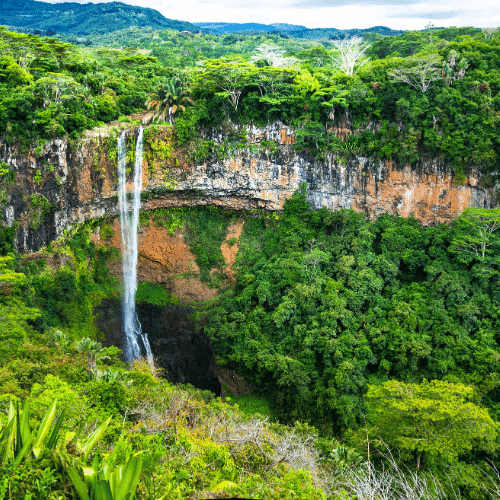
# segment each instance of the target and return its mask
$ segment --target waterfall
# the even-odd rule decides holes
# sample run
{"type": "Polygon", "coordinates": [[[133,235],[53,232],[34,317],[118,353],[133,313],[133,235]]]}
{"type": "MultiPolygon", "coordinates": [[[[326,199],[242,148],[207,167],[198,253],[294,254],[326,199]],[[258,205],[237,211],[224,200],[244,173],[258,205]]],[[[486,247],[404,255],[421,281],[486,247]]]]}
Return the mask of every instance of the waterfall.
{"type": "Polygon", "coordinates": [[[137,288],[137,268],[138,246],[137,230],[139,221],[140,199],[142,184],[143,131],[142,127],[140,127],[136,146],[132,206],[129,207],[126,184],[127,171],[125,132],[121,134],[118,140],[118,196],[122,249],[122,260],[124,287],[124,291],[122,303],[124,332],[125,336],[125,347],[124,352],[126,362],[130,362],[140,357],[142,352],[141,343],[146,357],[151,366],[153,366],[153,359],[147,335],[142,333],[142,329],[135,310],[135,295],[137,288]]]}

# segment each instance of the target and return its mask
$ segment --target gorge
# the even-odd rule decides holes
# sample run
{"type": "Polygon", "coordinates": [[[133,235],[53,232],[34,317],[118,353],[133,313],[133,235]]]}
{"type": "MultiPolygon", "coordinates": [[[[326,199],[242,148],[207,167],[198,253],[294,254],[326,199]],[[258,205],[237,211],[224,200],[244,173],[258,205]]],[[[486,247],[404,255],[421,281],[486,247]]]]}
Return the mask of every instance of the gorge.
{"type": "MultiPolygon", "coordinates": [[[[149,210],[180,206],[213,205],[236,211],[260,210],[280,211],[283,204],[302,183],[307,183],[308,200],[313,208],[327,207],[332,210],[347,208],[365,212],[370,219],[385,213],[398,214],[404,217],[413,216],[425,225],[451,221],[468,206],[490,208],[496,205],[495,187],[483,182],[480,171],[471,166],[468,177],[459,184],[455,181],[453,173],[445,164],[437,160],[421,160],[413,165],[399,165],[389,160],[372,160],[354,155],[350,157],[332,156],[326,161],[295,152],[294,146],[294,131],[279,122],[265,128],[247,127],[249,145],[259,145],[263,140],[276,142],[278,148],[274,153],[262,148],[256,153],[248,150],[240,150],[234,156],[217,159],[214,154],[199,164],[190,163],[184,150],[176,150],[168,126],[146,129],[144,170],[142,176],[142,210],[149,210]]],[[[0,141],[0,159],[17,173],[17,183],[11,187],[2,210],[3,221],[8,227],[19,221],[15,247],[22,253],[34,252],[61,236],[72,227],[89,220],[118,215],[116,208],[117,185],[116,180],[117,157],[116,142],[123,127],[118,126],[88,131],[78,143],[71,143],[66,139],[53,139],[38,150],[22,151],[15,145],[0,141]],[[27,215],[40,210],[29,201],[31,196],[44,197],[50,205],[35,228],[27,215]],[[33,181],[35,172],[40,172],[39,180],[33,181]]],[[[223,131],[209,134],[220,144],[226,139],[223,131]]],[[[137,132],[132,129],[126,132],[129,137],[137,132]]]]}
{"type": "MultiPolygon", "coordinates": [[[[0,450],[0,497],[44,500],[106,498],[202,500],[234,497],[264,500],[354,500],[359,498],[489,500],[500,492],[500,173],[500,30],[468,27],[432,28],[401,33],[354,31],[344,40],[340,31],[299,34],[271,32],[219,34],[132,27],[74,40],[0,27],[0,450]],[[344,55],[353,48],[358,58],[347,65],[344,55]]],[[[97,10],[113,14],[117,5],[103,3],[97,10]]]]}
{"type": "MultiPolygon", "coordinates": [[[[130,360],[139,356],[142,344],[149,349],[147,338],[140,335],[140,324],[132,305],[136,284],[134,275],[136,258],[138,280],[160,284],[186,305],[213,297],[218,293],[197,277],[198,267],[182,232],[143,223],[137,235],[132,228],[139,222],[139,199],[142,211],[149,212],[179,207],[216,206],[237,214],[280,211],[284,203],[302,183],[307,183],[307,198],[313,208],[327,207],[332,210],[347,208],[365,212],[370,219],[387,213],[416,217],[424,226],[450,221],[468,206],[490,208],[496,204],[494,188],[482,186],[480,173],[473,168],[463,184],[457,184],[451,171],[437,161],[422,161],[414,165],[399,165],[390,161],[375,161],[360,157],[332,157],[324,161],[294,151],[295,132],[279,122],[265,128],[247,127],[249,148],[219,159],[214,153],[201,163],[188,162],[186,150],[176,148],[168,126],[146,128],[142,145],[142,127],[128,127],[121,124],[87,132],[81,141],[75,144],[65,139],[55,139],[45,144],[40,152],[23,152],[15,146],[1,142],[0,159],[17,173],[17,182],[10,189],[2,214],[5,226],[18,225],[15,243],[17,250],[23,253],[36,255],[42,248],[87,222],[104,220],[115,234],[112,238],[100,233],[100,224],[94,225],[92,237],[97,243],[123,250],[123,269],[113,264],[112,273],[125,281],[124,316],[120,321],[117,305],[111,302],[99,309],[104,317],[97,322],[109,342],[123,346],[123,340],[116,336],[116,329],[128,332],[124,358],[130,360]],[[132,213],[127,217],[125,188],[133,192],[132,213]],[[273,151],[261,145],[262,141],[273,141],[277,146],[273,151]],[[41,198],[47,201],[47,211],[32,202],[41,198]],[[33,172],[40,172],[41,180],[34,181],[33,172]],[[33,213],[38,217],[38,225],[33,224],[33,213]]],[[[166,318],[171,313],[176,320],[163,334],[143,316],[142,322],[153,328],[153,352],[163,358],[162,363],[172,381],[191,383],[219,394],[222,387],[233,381],[235,373],[222,374],[216,363],[206,338],[195,332],[194,324],[187,317],[196,310],[168,304],[154,314],[166,318]]],[[[242,221],[230,226],[225,242],[226,274],[230,273],[237,245],[228,261],[228,241],[241,233],[242,221]]],[[[212,131],[207,135],[217,144],[223,144],[228,135],[221,131],[212,131]]],[[[138,308],[139,316],[146,310],[144,305],[138,308]]],[[[232,391],[238,393],[243,386],[236,385],[232,391]]]]}

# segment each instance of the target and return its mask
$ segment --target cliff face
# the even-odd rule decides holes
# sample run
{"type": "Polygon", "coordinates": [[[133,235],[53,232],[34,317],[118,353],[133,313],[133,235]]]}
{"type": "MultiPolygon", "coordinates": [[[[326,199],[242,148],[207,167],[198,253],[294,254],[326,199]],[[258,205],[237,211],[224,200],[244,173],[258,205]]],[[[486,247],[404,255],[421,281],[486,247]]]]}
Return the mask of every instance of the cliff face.
{"type": "MultiPolygon", "coordinates": [[[[234,210],[262,209],[272,211],[281,210],[284,203],[303,182],[307,183],[309,200],[313,208],[325,206],[331,209],[348,208],[365,212],[372,218],[386,212],[403,216],[415,216],[424,224],[450,221],[468,206],[490,208],[494,206],[493,188],[480,187],[480,174],[474,169],[462,185],[457,185],[452,174],[440,162],[424,162],[411,166],[398,165],[390,161],[372,161],[362,157],[349,159],[333,156],[326,162],[296,153],[294,147],[294,131],[280,124],[275,124],[264,129],[248,127],[247,137],[251,147],[219,160],[213,155],[203,163],[194,166],[186,161],[184,152],[174,148],[168,127],[151,127],[146,134],[143,175],[143,210],[188,205],[215,205],[234,210]],[[259,145],[262,140],[275,140],[281,145],[273,154],[259,145]]],[[[118,125],[88,132],[79,143],[70,144],[67,140],[56,139],[33,151],[26,151],[0,140],[0,160],[8,164],[17,174],[16,184],[5,188],[4,205],[0,207],[4,224],[20,223],[15,243],[20,252],[34,252],[58,237],[75,224],[95,218],[117,215],[116,182],[116,143],[120,130],[118,125]]],[[[223,132],[214,133],[211,138],[217,143],[225,139],[223,132]]],[[[132,139],[138,133],[132,129],[126,133],[132,139]]]]}

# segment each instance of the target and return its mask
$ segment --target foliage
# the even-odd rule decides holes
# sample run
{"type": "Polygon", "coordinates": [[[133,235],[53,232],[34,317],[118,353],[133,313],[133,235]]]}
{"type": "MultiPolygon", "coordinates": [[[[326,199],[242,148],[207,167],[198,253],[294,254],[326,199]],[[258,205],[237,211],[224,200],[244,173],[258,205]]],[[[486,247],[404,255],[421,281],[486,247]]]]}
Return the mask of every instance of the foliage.
{"type": "MultiPolygon", "coordinates": [[[[209,322],[206,328],[212,339],[221,362],[236,370],[272,397],[277,415],[289,422],[299,418],[309,419],[319,427],[339,429],[360,425],[368,384],[381,383],[389,378],[416,381],[454,376],[464,383],[475,383],[496,413],[496,386],[499,376],[494,364],[498,352],[495,330],[498,319],[497,273],[480,274],[450,246],[462,227],[420,227],[416,220],[384,216],[371,223],[363,215],[346,210],[335,212],[309,210],[304,192],[299,192],[285,205],[283,216],[266,224],[263,219],[248,221],[237,259],[238,281],[235,291],[230,293],[208,314],[209,322]],[[483,373],[488,375],[489,382],[483,381],[483,373]]],[[[482,216],[494,217],[495,211],[486,211],[482,216]]]]}
{"type": "Polygon", "coordinates": [[[111,467],[106,464],[100,466],[97,455],[92,464],[92,468],[84,468],[84,481],[82,481],[75,468],[68,468],[67,472],[81,500],[89,500],[92,498],[103,498],[111,500],[133,500],[138,483],[142,466],[142,456],[130,457],[125,466],[119,466],[111,467]]]}
{"type": "Polygon", "coordinates": [[[334,50],[332,54],[332,60],[333,66],[347,75],[355,75],[359,68],[368,62],[368,60],[364,54],[370,46],[359,37],[353,37],[351,38],[346,38],[335,42],[334,50]]]}
{"type": "Polygon", "coordinates": [[[468,262],[476,260],[481,263],[480,269],[476,267],[477,271],[489,274],[498,272],[498,253],[498,245],[500,244],[499,233],[496,232],[500,230],[500,209],[492,209],[492,210],[470,207],[465,210],[453,223],[456,230],[456,236],[453,240],[449,250],[456,252],[462,252],[461,258],[468,262]]]}
{"type": "Polygon", "coordinates": [[[439,61],[434,57],[426,57],[428,58],[416,60],[411,67],[391,70],[388,74],[392,81],[397,82],[403,82],[425,93],[430,89],[434,81],[439,80],[441,71],[438,65],[439,61]]]}
{"type": "Polygon", "coordinates": [[[77,419],[87,402],[87,398],[82,396],[76,392],[69,383],[63,380],[59,376],[55,376],[49,373],[44,378],[33,384],[30,391],[31,403],[31,407],[33,412],[41,415],[46,407],[52,403],[56,398],[63,407],[67,409],[68,416],[77,419]]]}
{"type": "Polygon", "coordinates": [[[178,110],[185,111],[184,103],[194,104],[193,100],[189,98],[187,94],[182,88],[181,84],[175,76],[161,83],[156,91],[150,94],[146,103],[148,110],[152,110],[143,118],[143,122],[156,121],[162,122],[168,120],[169,124],[173,124],[175,115],[178,110]]]}
{"type": "MultiPolygon", "coordinates": [[[[286,204],[282,214],[252,214],[246,220],[235,267],[237,284],[204,309],[202,324],[211,337],[219,362],[238,371],[259,393],[224,401],[190,388],[172,387],[139,360],[130,371],[118,359],[118,350],[101,349],[93,311],[103,298],[117,293],[108,270],[111,252],[91,241],[90,230],[99,224],[109,233],[102,220],[79,228],[35,257],[12,255],[16,227],[0,227],[0,400],[2,433],[8,426],[10,402],[30,400],[31,416],[14,416],[39,429],[54,398],[68,406],[57,446],[44,453],[43,464],[26,452],[21,468],[1,471],[0,495],[8,485],[11,496],[49,498],[92,495],[98,490],[117,495],[114,481],[122,474],[134,480],[126,492],[141,498],[191,498],[231,494],[271,498],[342,498],[390,495],[406,498],[452,498],[446,474],[461,497],[478,499],[499,489],[494,471],[486,482],[482,473],[488,460],[497,468],[497,421],[500,416],[498,210],[468,209],[449,226],[421,227],[416,220],[384,215],[374,222],[352,211],[310,210],[304,186],[286,204]],[[384,448],[380,439],[394,447],[397,464],[384,448]]],[[[365,38],[357,62],[339,72],[337,45],[273,33],[224,35],[132,29],[71,45],[56,39],[11,32],[3,28],[0,32],[0,134],[27,147],[66,133],[72,136],[127,114],[146,111],[148,95],[162,89],[160,112],[176,126],[163,135],[150,126],[146,138],[151,170],[163,171],[165,184],[157,193],[169,190],[168,168],[178,164],[177,145],[197,163],[211,155],[220,160],[246,147],[254,154],[279,155],[277,142],[248,145],[246,127],[282,121],[297,131],[297,150],[345,164],[354,155],[412,163],[419,159],[438,158],[464,180],[469,166],[477,167],[488,187],[497,182],[498,142],[498,36],[466,27],[365,38]],[[214,140],[218,130],[232,133],[227,141],[214,140]],[[194,104],[182,110],[187,94],[194,104]]],[[[215,287],[223,283],[224,260],[220,249],[231,216],[219,209],[196,207],[142,213],[140,221],[165,226],[171,234],[182,228],[203,280],[215,287]]],[[[55,207],[40,193],[25,199],[33,231],[55,207]]],[[[162,305],[174,300],[158,285],[140,284],[137,299],[162,305]]],[[[0,165],[0,200],[6,204],[15,183],[15,170],[4,163],[0,165]]],[[[32,181],[45,189],[45,170],[38,170],[32,181]]],[[[16,442],[26,446],[27,429],[16,442]]],[[[320,32],[338,37],[336,30],[320,32]]]]}
{"type": "Polygon", "coordinates": [[[5,6],[1,5],[2,22],[10,26],[25,27],[31,31],[35,30],[39,31],[46,30],[53,35],[57,32],[75,34],[81,37],[91,34],[104,33],[125,28],[130,26],[147,27],[151,26],[158,29],[191,30],[196,31],[195,26],[188,22],[168,19],[155,10],[118,3],[111,5],[81,5],[71,6],[66,3],[56,6],[41,4],[27,4],[15,0],[5,6]]]}
{"type": "Polygon", "coordinates": [[[57,400],[52,401],[36,431],[30,426],[29,401],[25,404],[24,411],[20,415],[18,403],[16,409],[11,399],[5,425],[0,425],[0,441],[3,452],[1,459],[0,479],[4,488],[9,491],[10,498],[24,498],[34,493],[38,494],[38,498],[61,498],[51,495],[59,493],[65,488],[65,479],[61,473],[62,463],[79,462],[79,455],[84,458],[92,451],[109,424],[109,419],[105,422],[91,435],[85,440],[79,439],[77,434],[73,432],[63,432],[63,425],[65,418],[65,408],[55,420],[57,405],[57,400]]]}
{"type": "Polygon", "coordinates": [[[64,417],[64,411],[59,417],[53,429],[49,434],[50,427],[55,417],[56,409],[56,401],[47,412],[43,420],[36,432],[31,429],[29,423],[29,406],[27,402],[23,412],[20,416],[19,408],[15,409],[11,400],[6,425],[2,428],[1,441],[0,441],[3,452],[1,459],[1,463],[3,467],[10,466],[17,467],[26,459],[32,456],[38,460],[41,455],[49,450],[54,449],[57,444],[59,431],[64,417]]]}
{"type": "Polygon", "coordinates": [[[285,51],[276,46],[265,44],[256,48],[256,52],[254,56],[252,56],[251,61],[257,65],[261,62],[264,66],[279,67],[289,67],[298,62],[296,58],[283,58],[285,51]]]}
{"type": "Polygon", "coordinates": [[[433,40],[424,32],[406,32],[397,36],[357,38],[364,30],[351,30],[344,41],[318,43],[271,33],[222,36],[207,33],[183,34],[173,31],[129,30],[101,39],[109,47],[81,48],[53,39],[2,31],[6,52],[5,83],[0,83],[1,96],[0,130],[10,141],[17,137],[27,142],[69,133],[74,136],[105,121],[145,109],[147,100],[151,109],[147,118],[164,116],[171,124],[176,114],[176,136],[179,145],[186,145],[190,160],[201,162],[215,149],[198,131],[233,124],[268,124],[279,120],[293,126],[301,133],[311,129],[322,130],[318,140],[310,142],[302,148],[318,157],[361,154],[374,158],[389,158],[402,163],[415,162],[418,158],[441,157],[462,180],[472,164],[483,173],[493,173],[500,147],[496,130],[499,101],[492,90],[498,83],[498,41],[496,35],[484,37],[480,30],[469,28],[432,29],[433,40]],[[360,51],[345,71],[338,69],[339,45],[359,47],[360,51]],[[341,125],[350,129],[352,140],[340,140],[333,132],[341,125]],[[298,60],[292,67],[284,67],[284,61],[298,60]],[[131,45],[142,49],[117,49],[131,45]]]}
{"type": "Polygon", "coordinates": [[[87,371],[88,375],[92,370],[97,370],[97,361],[100,360],[110,359],[107,355],[106,349],[104,349],[101,343],[94,341],[87,337],[83,337],[76,345],[76,350],[78,353],[82,353],[86,355],[87,363],[87,371]]]}
{"type": "Polygon", "coordinates": [[[161,285],[156,283],[140,282],[138,286],[135,297],[137,303],[144,302],[161,306],[178,303],[178,299],[175,297],[161,285]]]}
{"type": "Polygon", "coordinates": [[[40,312],[35,308],[29,307],[21,300],[17,289],[26,283],[26,278],[25,274],[17,272],[13,269],[14,259],[13,255],[9,255],[4,257],[0,257],[0,316],[2,320],[0,323],[0,362],[3,363],[8,356],[14,354],[19,354],[22,349],[22,344],[28,339],[28,332],[31,328],[29,322],[36,320],[40,316],[40,312]]]}
{"type": "Polygon", "coordinates": [[[168,76],[167,72],[157,64],[153,58],[147,58],[135,51],[98,51],[94,54],[87,54],[73,46],[55,39],[11,32],[2,27],[0,34],[2,53],[0,88],[2,103],[0,110],[0,132],[10,140],[17,138],[27,143],[40,139],[48,139],[66,134],[76,135],[105,121],[111,121],[121,115],[144,109],[146,96],[156,85],[155,78],[168,76]],[[128,78],[120,78],[126,68],[128,78]]]}
{"type": "MultiPolygon", "coordinates": [[[[30,228],[35,230],[38,229],[43,220],[45,215],[56,209],[56,204],[50,203],[48,199],[44,196],[40,194],[32,194],[27,200],[29,207],[28,211],[30,216],[30,228]]],[[[40,180],[38,182],[42,182],[41,181],[40,171],[38,169],[37,174],[40,180]]],[[[37,176],[35,176],[34,181],[37,182],[37,176]]]]}
{"type": "Polygon", "coordinates": [[[493,449],[497,434],[497,424],[492,420],[487,411],[472,402],[474,398],[474,388],[460,384],[452,384],[442,381],[428,382],[424,380],[422,384],[407,384],[391,380],[379,386],[370,386],[367,397],[370,413],[370,418],[377,436],[390,446],[395,446],[404,453],[416,454],[417,470],[420,469],[422,459],[431,461],[437,457],[446,462],[454,461],[459,456],[473,449],[493,449]]]}
{"type": "Polygon", "coordinates": [[[5,184],[11,184],[15,183],[16,177],[16,172],[10,168],[8,164],[2,161],[1,163],[0,161],[0,183],[5,184]]]}

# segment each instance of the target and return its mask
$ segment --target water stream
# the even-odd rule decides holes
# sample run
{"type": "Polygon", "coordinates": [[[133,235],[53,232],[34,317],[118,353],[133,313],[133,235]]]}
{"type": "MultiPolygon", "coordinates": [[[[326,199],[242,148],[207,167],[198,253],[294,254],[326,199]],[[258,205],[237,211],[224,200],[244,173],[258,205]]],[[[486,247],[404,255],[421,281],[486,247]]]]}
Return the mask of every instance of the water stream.
{"type": "Polygon", "coordinates": [[[118,140],[118,197],[122,247],[122,261],[124,285],[124,291],[122,303],[125,344],[124,353],[126,362],[130,362],[144,355],[152,367],[153,365],[153,358],[147,335],[143,332],[136,313],[135,302],[135,295],[137,288],[137,271],[138,243],[137,230],[139,221],[140,199],[142,184],[143,138],[143,130],[140,126],[136,144],[133,183],[133,191],[131,205],[127,191],[127,153],[125,131],[121,134],[118,140]]]}

